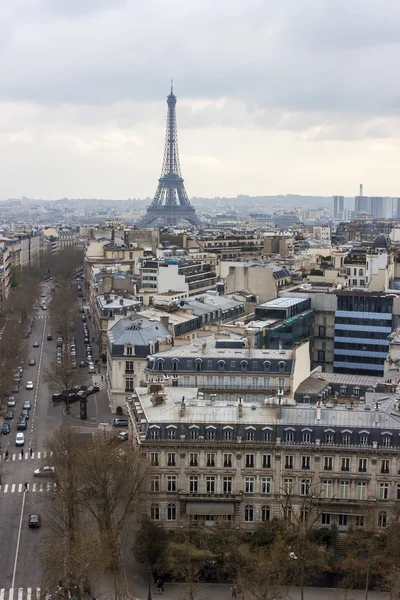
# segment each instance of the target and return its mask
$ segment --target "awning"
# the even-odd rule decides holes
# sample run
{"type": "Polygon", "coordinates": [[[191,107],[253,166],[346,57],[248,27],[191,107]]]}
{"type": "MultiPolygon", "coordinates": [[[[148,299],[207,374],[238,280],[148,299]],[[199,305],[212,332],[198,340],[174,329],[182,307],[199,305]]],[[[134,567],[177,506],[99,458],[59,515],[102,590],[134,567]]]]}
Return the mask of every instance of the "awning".
{"type": "Polygon", "coordinates": [[[197,502],[191,503],[186,503],[186,514],[193,515],[197,514],[200,515],[234,515],[234,507],[232,503],[204,502],[205,503],[197,502]]]}

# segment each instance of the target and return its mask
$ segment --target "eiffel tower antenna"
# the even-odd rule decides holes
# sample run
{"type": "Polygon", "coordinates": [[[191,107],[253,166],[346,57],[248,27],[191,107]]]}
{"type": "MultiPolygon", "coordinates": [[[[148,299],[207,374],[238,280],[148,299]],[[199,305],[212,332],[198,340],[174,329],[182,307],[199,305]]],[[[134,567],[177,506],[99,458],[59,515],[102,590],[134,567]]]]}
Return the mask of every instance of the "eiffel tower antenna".
{"type": "Polygon", "coordinates": [[[161,175],[157,189],[154,198],[145,215],[137,222],[137,226],[145,228],[158,221],[162,225],[176,225],[179,221],[184,220],[195,226],[200,226],[201,222],[195,213],[195,209],[191,204],[186,192],[181,172],[179,157],[177,133],[176,112],[176,97],[173,92],[173,80],[171,80],[171,91],[167,98],[167,119],[164,154],[161,175]]]}

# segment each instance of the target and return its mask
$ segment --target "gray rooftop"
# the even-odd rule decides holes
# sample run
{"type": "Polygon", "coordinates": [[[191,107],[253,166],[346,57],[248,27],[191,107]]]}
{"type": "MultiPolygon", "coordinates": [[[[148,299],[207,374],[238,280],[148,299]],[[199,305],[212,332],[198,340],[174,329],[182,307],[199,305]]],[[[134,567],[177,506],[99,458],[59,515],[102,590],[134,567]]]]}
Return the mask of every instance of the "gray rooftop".
{"type": "Polygon", "coordinates": [[[272,300],[270,300],[258,305],[257,307],[274,308],[288,308],[295,305],[299,304],[300,302],[304,302],[304,297],[279,297],[272,300]]]}
{"type": "Polygon", "coordinates": [[[159,341],[167,338],[171,338],[171,334],[167,328],[159,322],[150,320],[145,318],[123,318],[116,323],[108,332],[109,339],[112,344],[122,346],[128,344],[139,346],[146,346],[151,342],[159,341]]]}

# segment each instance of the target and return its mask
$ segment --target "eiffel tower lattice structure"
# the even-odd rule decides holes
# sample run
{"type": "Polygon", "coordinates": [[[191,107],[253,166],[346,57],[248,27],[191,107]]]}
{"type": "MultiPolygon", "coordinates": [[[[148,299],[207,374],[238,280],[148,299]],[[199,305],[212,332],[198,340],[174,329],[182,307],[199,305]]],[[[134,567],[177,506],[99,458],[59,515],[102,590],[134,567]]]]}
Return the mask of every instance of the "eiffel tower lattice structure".
{"type": "Polygon", "coordinates": [[[201,222],[196,213],[188,198],[181,173],[178,148],[176,114],[176,97],[173,92],[172,83],[171,86],[171,91],[167,98],[168,109],[164,155],[161,175],[155,196],[145,215],[137,222],[137,226],[145,228],[158,221],[160,225],[176,225],[179,221],[184,220],[195,226],[200,226],[201,222]]]}

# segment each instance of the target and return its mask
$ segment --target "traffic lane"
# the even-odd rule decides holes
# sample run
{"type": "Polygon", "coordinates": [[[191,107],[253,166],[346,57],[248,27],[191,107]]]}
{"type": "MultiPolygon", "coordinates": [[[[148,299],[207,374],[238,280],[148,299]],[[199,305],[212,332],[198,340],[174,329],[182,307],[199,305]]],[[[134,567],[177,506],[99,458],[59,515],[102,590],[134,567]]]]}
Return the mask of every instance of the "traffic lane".
{"type": "Polygon", "coordinates": [[[49,510],[47,506],[47,500],[50,496],[50,492],[33,492],[29,491],[22,494],[25,498],[25,504],[22,517],[18,551],[16,563],[14,587],[41,587],[42,580],[41,553],[46,540],[51,533],[51,520],[49,516],[49,510]],[[40,514],[42,523],[41,527],[36,529],[30,528],[28,524],[29,514],[40,514]]]}
{"type": "Polygon", "coordinates": [[[15,560],[19,535],[19,529],[23,498],[23,493],[18,494],[2,494],[0,501],[1,510],[0,529],[0,588],[11,588],[12,586],[15,560]]]}

